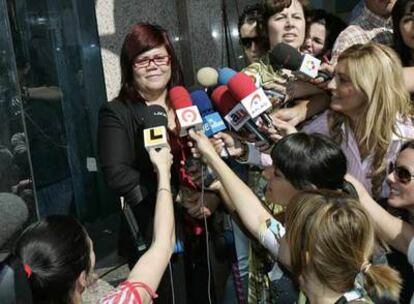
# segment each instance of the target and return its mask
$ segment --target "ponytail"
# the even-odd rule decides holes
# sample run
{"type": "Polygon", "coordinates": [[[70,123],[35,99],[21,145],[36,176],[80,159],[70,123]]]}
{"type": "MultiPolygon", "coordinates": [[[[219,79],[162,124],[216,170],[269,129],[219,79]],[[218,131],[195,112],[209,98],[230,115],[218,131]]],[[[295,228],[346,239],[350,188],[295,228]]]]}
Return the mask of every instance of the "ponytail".
{"type": "Polygon", "coordinates": [[[365,284],[366,289],[370,294],[374,294],[380,297],[384,296],[388,296],[398,300],[400,292],[402,283],[401,278],[398,272],[392,268],[386,265],[382,264],[377,264],[375,265],[371,265],[364,270],[365,284]]]}

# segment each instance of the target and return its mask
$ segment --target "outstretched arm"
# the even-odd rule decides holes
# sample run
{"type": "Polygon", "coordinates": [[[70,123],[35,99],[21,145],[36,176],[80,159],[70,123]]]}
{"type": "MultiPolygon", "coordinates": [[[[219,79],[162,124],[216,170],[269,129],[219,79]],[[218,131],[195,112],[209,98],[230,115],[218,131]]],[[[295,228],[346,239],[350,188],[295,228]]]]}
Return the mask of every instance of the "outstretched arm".
{"type": "Polygon", "coordinates": [[[190,136],[196,141],[198,150],[202,155],[207,164],[215,171],[227,193],[234,205],[243,223],[252,235],[259,239],[260,226],[268,219],[272,217],[262,205],[260,201],[250,189],[227,165],[219,156],[206,136],[201,132],[196,132],[190,131],[190,136]]]}
{"type": "Polygon", "coordinates": [[[377,230],[386,242],[401,252],[407,254],[409,244],[414,237],[414,227],[389,213],[376,202],[374,201],[361,183],[351,176],[347,175],[346,179],[353,184],[358,193],[361,204],[369,213],[376,224],[377,230]]]}
{"type": "MultiPolygon", "coordinates": [[[[173,252],[173,247],[175,243],[174,212],[171,190],[170,175],[170,169],[172,162],[172,156],[169,148],[164,147],[157,151],[153,149],[149,152],[152,163],[153,162],[158,178],[158,190],[155,209],[153,242],[147,252],[140,258],[131,271],[128,280],[132,282],[137,281],[142,282],[149,286],[152,290],[156,290],[163,275],[173,252]]],[[[151,296],[141,288],[138,290],[144,303],[151,303],[151,296]]]]}

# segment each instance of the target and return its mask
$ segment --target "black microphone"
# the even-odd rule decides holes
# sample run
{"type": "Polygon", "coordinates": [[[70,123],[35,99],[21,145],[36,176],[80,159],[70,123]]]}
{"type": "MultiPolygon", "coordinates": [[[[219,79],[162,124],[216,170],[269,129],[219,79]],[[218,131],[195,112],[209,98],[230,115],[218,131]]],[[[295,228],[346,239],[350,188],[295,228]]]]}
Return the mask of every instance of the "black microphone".
{"type": "Polygon", "coordinates": [[[144,131],[144,145],[147,150],[155,148],[156,149],[168,146],[168,138],[167,133],[168,119],[167,114],[165,110],[162,106],[158,105],[152,105],[146,107],[144,112],[143,119],[144,131]]]}
{"type": "Polygon", "coordinates": [[[4,249],[3,246],[10,240],[19,232],[23,229],[26,222],[28,218],[29,214],[26,204],[20,197],[11,193],[0,193],[0,213],[1,217],[0,222],[0,250],[4,249]]]}
{"type": "Polygon", "coordinates": [[[296,71],[310,78],[322,78],[326,81],[332,78],[332,75],[322,71],[318,71],[321,64],[320,60],[308,54],[303,55],[297,50],[293,47],[285,43],[278,43],[272,50],[269,55],[269,60],[272,67],[276,69],[283,68],[288,69],[292,71],[296,71]]]}

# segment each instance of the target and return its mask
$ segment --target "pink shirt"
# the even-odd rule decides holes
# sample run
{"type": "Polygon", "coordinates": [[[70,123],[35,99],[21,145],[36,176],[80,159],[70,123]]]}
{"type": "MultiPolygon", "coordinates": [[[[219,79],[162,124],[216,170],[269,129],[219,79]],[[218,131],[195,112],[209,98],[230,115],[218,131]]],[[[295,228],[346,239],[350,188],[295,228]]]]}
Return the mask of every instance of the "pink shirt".
{"type": "MultiPolygon", "coordinates": [[[[349,135],[346,142],[342,142],[341,147],[347,159],[348,172],[360,181],[365,187],[372,195],[372,186],[371,179],[369,176],[372,164],[372,155],[370,155],[364,159],[361,159],[358,146],[352,130],[351,130],[343,125],[342,129],[349,135]]],[[[396,124],[397,134],[393,134],[386,156],[386,168],[388,168],[388,164],[395,161],[404,142],[410,139],[414,139],[414,128],[412,120],[406,120],[398,119],[396,124]]],[[[319,133],[330,136],[328,125],[328,115],[331,111],[327,110],[314,120],[303,127],[302,131],[306,133],[319,133]]],[[[384,179],[382,188],[381,197],[388,197],[389,192],[389,188],[384,179]]]]}

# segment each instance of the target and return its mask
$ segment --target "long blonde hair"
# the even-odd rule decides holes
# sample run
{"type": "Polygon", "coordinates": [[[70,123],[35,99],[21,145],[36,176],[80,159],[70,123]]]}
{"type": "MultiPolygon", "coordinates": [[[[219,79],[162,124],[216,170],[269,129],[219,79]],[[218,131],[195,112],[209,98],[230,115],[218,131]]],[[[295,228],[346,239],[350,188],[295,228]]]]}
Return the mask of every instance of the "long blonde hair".
{"type": "Polygon", "coordinates": [[[290,251],[292,270],[295,275],[306,280],[310,273],[314,274],[321,284],[338,293],[344,293],[353,288],[357,275],[362,271],[365,279],[363,283],[368,290],[380,296],[384,294],[391,295],[398,299],[401,283],[398,272],[385,265],[370,265],[369,261],[371,260],[375,245],[374,226],[369,216],[361,206],[359,202],[342,192],[327,190],[309,190],[302,192],[295,196],[287,207],[286,214],[286,222],[287,240],[290,251]]]}
{"type": "MultiPolygon", "coordinates": [[[[401,136],[395,125],[399,114],[402,119],[411,118],[413,111],[409,94],[404,84],[401,62],[396,53],[389,47],[375,43],[359,44],[350,47],[339,56],[338,61],[344,63],[352,83],[355,88],[366,97],[366,105],[361,114],[362,119],[358,120],[354,126],[354,131],[359,147],[364,147],[369,154],[373,156],[372,171],[372,183],[374,196],[379,196],[385,175],[385,157],[393,134],[401,136]]],[[[341,143],[345,138],[341,127],[343,123],[350,125],[350,118],[340,113],[334,112],[331,117],[331,134],[336,142],[341,143]]]]}

